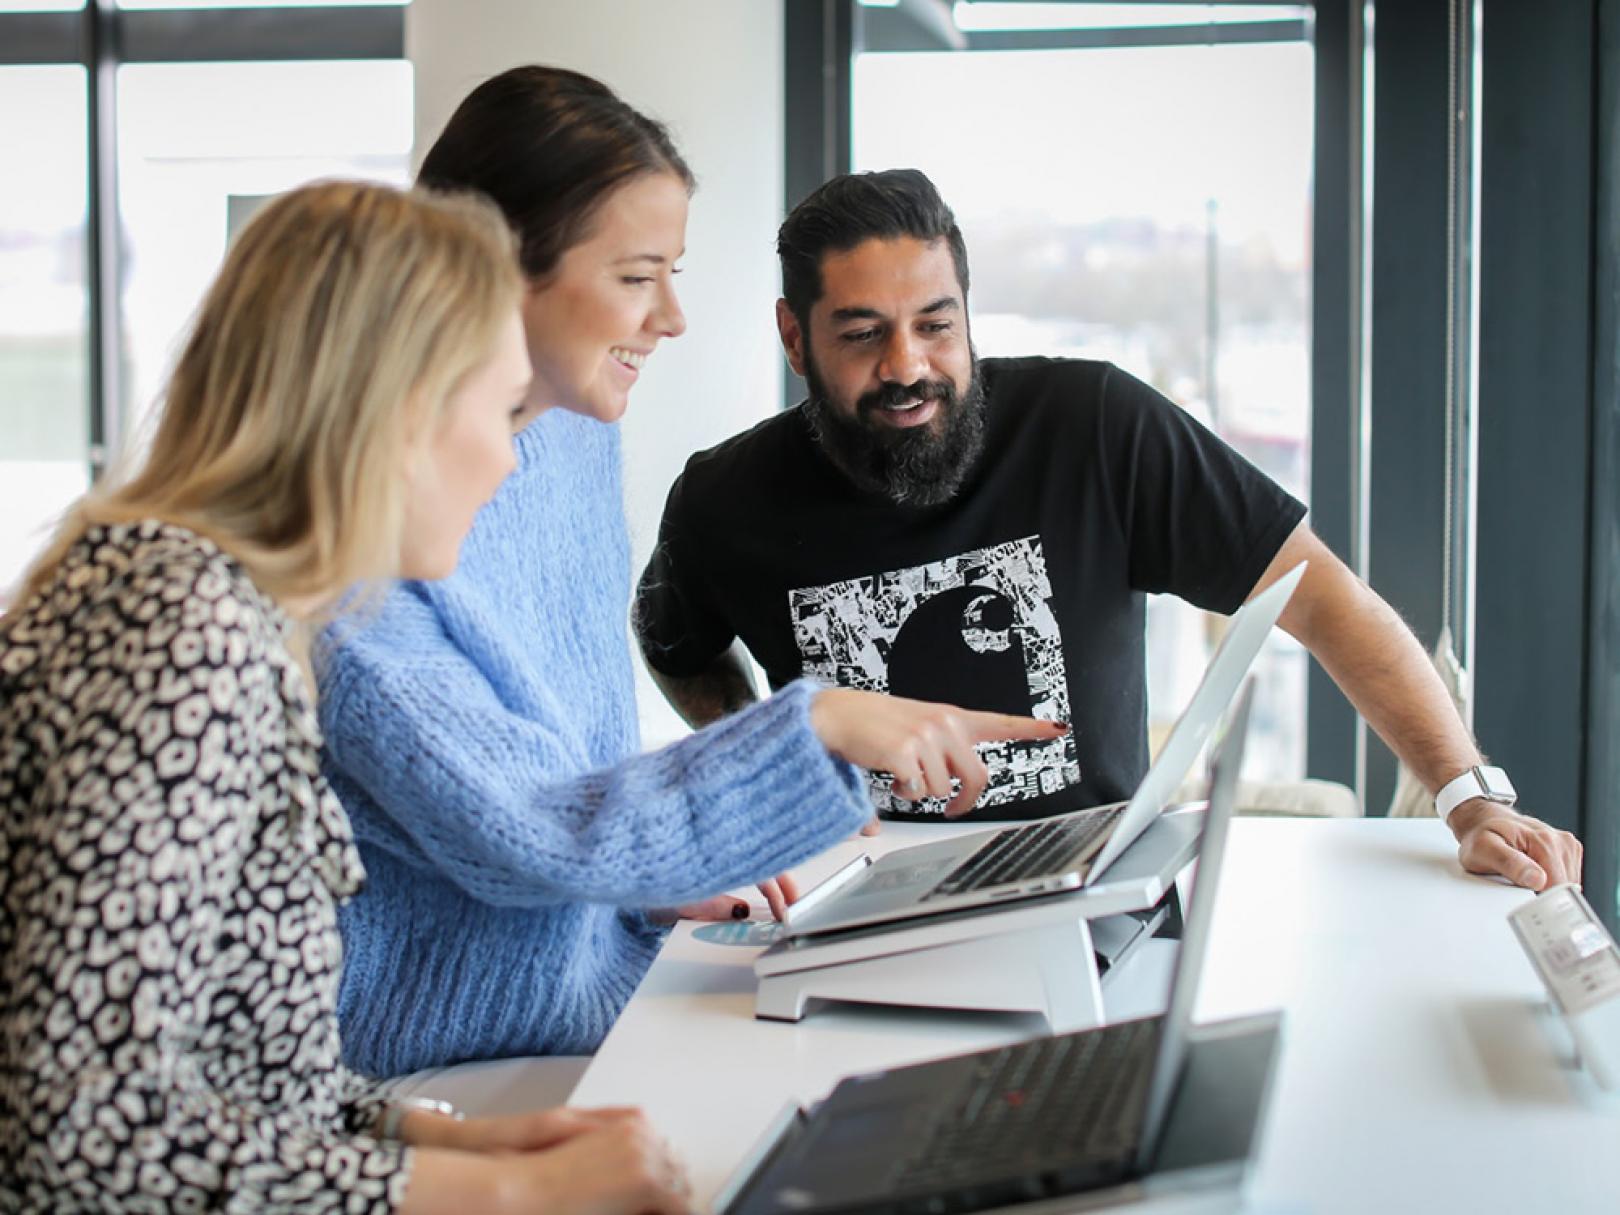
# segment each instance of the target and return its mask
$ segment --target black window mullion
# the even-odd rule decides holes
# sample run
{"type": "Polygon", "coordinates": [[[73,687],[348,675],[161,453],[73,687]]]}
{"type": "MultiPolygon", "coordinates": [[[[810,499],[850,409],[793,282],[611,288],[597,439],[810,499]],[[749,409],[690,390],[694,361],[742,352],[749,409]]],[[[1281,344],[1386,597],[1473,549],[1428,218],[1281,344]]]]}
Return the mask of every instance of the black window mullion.
{"type": "Polygon", "coordinates": [[[339,7],[194,10],[135,10],[119,12],[122,62],[224,62],[280,60],[400,59],[404,57],[404,9],[390,6],[343,6],[339,7]]]}
{"type": "MultiPolygon", "coordinates": [[[[1352,238],[1353,213],[1351,191],[1360,187],[1350,167],[1361,151],[1355,138],[1360,129],[1353,119],[1352,56],[1361,53],[1351,36],[1352,6],[1360,0],[1316,0],[1314,31],[1314,129],[1312,209],[1311,424],[1311,523],[1318,536],[1345,561],[1354,563],[1356,552],[1352,537],[1359,508],[1356,501],[1352,344],[1358,329],[1351,314],[1358,245],[1352,238]]],[[[1309,668],[1307,696],[1307,773],[1313,777],[1357,786],[1357,719],[1355,710],[1326,671],[1313,661],[1309,668]]]]}
{"type": "Polygon", "coordinates": [[[113,0],[91,0],[82,14],[87,97],[88,151],[86,245],[88,311],[89,461],[92,479],[100,479],[117,447],[122,416],[121,380],[123,347],[120,286],[120,252],[117,185],[116,83],[118,60],[118,22],[113,0]]]}
{"type": "MultiPolygon", "coordinates": [[[[793,208],[826,180],[850,170],[852,162],[852,69],[859,34],[855,0],[788,0],[784,5],[784,212],[793,208]]],[[[806,392],[805,382],[783,363],[784,408],[799,400],[806,392]]]]}
{"type": "Polygon", "coordinates": [[[80,12],[54,12],[40,13],[24,12],[0,14],[0,66],[23,66],[77,64],[83,61],[82,43],[84,18],[80,12]]]}
{"type": "MultiPolygon", "coordinates": [[[[1610,814],[1614,786],[1598,779],[1583,788],[1583,735],[1601,747],[1613,745],[1598,732],[1614,722],[1583,694],[1613,644],[1614,617],[1596,616],[1589,649],[1587,614],[1608,593],[1601,564],[1588,565],[1598,513],[1607,508],[1601,471],[1588,453],[1602,415],[1592,376],[1604,332],[1594,332],[1594,264],[1603,255],[1606,234],[1594,223],[1596,141],[1602,129],[1596,95],[1607,65],[1594,57],[1596,3],[1583,0],[1527,9],[1513,0],[1487,0],[1483,20],[1479,377],[1477,602],[1474,723],[1482,748],[1511,774],[1527,811],[1559,827],[1591,834],[1594,814],[1610,814]]],[[[1606,893],[1588,880],[1595,908],[1612,918],[1613,886],[1606,893]]]]}
{"type": "Polygon", "coordinates": [[[1594,124],[1595,204],[1593,218],[1592,392],[1589,563],[1586,592],[1588,661],[1582,708],[1585,721],[1584,767],[1579,825],[1585,847],[1584,886],[1587,896],[1612,932],[1620,928],[1620,815],[1613,794],[1620,786],[1620,640],[1614,622],[1620,619],[1620,142],[1620,0],[1599,0],[1593,51],[1597,111],[1594,124]]]}
{"type": "MultiPolygon", "coordinates": [[[[1442,626],[1444,581],[1446,348],[1448,79],[1445,71],[1450,37],[1447,0],[1412,0],[1408,3],[1378,6],[1375,32],[1370,315],[1371,434],[1367,570],[1372,586],[1401,613],[1426,650],[1435,646],[1442,626]]],[[[1385,814],[1395,792],[1399,761],[1382,740],[1368,733],[1363,794],[1367,814],[1385,814]]]]}
{"type": "Polygon", "coordinates": [[[99,20],[110,31],[105,41],[116,43],[114,62],[220,62],[404,58],[404,8],[391,6],[341,6],[310,8],[252,8],[204,10],[125,10],[90,2],[81,11],[0,13],[0,66],[89,65],[94,53],[89,41],[91,25],[99,20]]]}
{"type": "Polygon", "coordinates": [[[1310,35],[1305,21],[1269,21],[1262,22],[1193,24],[1185,26],[1038,31],[989,31],[968,33],[966,49],[976,51],[1124,48],[1144,47],[1226,45],[1305,41],[1310,35]]]}

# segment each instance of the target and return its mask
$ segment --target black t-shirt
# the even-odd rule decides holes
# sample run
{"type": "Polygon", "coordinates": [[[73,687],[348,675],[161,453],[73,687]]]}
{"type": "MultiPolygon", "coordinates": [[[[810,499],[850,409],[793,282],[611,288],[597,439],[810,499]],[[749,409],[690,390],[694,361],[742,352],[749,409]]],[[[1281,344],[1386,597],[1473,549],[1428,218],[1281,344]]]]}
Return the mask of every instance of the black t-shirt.
{"type": "MultiPolygon", "coordinates": [[[[1168,592],[1216,613],[1237,610],[1306,508],[1155,390],[1108,363],[1026,358],[983,360],[987,441],[958,496],[939,506],[911,509],[858,489],[820,452],[798,407],[691,458],[668,498],[657,549],[637,589],[636,624],[649,665],[671,676],[696,675],[740,637],[777,688],[804,674],[835,685],[1071,722],[1071,732],[1059,741],[992,744],[981,749],[992,779],[972,818],[1032,818],[1129,797],[1147,768],[1144,593],[1168,592]]],[[[873,803],[889,818],[937,817],[941,802],[910,803],[893,795],[888,774],[872,774],[873,803]]]]}

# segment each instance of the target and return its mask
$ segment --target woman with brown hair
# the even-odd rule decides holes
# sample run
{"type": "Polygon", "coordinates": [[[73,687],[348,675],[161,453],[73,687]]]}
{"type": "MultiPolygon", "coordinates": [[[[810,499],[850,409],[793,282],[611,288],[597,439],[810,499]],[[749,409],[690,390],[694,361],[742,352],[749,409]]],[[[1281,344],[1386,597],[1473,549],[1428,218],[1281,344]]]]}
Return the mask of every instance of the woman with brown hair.
{"type": "Polygon", "coordinates": [[[358,626],[340,630],[319,664],[328,771],[354,822],[372,882],[341,918],[348,958],[340,1007],[350,1061],[377,1074],[398,1075],[468,1060],[592,1052],[655,956],[663,931],[646,909],[677,906],[781,873],[857,831],[873,812],[852,764],[902,773],[912,796],[949,795],[960,777],[959,807],[971,807],[986,776],[973,744],[996,737],[1056,737],[1062,727],[799,682],[663,750],[640,755],[627,623],[630,565],[617,425],[647,361],[686,328],[675,290],[693,178],[666,130],[592,78],[560,68],[527,65],[486,80],[464,100],[424,159],[420,182],[438,189],[474,190],[494,200],[519,234],[525,332],[535,373],[517,442],[519,468],[477,520],[455,575],[439,583],[407,583],[358,626]]]}

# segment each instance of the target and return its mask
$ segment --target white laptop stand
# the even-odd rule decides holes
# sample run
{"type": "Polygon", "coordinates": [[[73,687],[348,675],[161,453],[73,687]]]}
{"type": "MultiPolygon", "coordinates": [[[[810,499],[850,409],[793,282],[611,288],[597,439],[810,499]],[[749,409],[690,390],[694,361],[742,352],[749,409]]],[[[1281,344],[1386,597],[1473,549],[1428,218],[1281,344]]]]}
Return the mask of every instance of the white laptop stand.
{"type": "Polygon", "coordinates": [[[1055,1033],[1092,1027],[1105,1021],[1104,989],[1127,954],[1156,928],[1164,913],[1147,921],[1123,913],[1155,907],[1194,854],[1201,814],[1163,816],[1111,867],[1098,885],[1087,889],[932,917],[779,941],[757,959],[756,1017],[797,1022],[809,1012],[812,999],[888,1005],[1041,1014],[1055,1033]],[[1098,952],[1114,964],[1100,977],[1098,952]]]}

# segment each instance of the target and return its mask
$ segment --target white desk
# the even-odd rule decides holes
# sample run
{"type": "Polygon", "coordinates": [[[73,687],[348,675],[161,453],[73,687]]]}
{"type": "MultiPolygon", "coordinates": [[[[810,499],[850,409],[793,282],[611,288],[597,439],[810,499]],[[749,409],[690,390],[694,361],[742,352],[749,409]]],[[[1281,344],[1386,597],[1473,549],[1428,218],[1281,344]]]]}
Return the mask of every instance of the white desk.
{"type": "MultiPolygon", "coordinates": [[[[1257,1215],[1398,1211],[1613,1212],[1620,1209],[1620,1103],[1568,1068],[1561,1027],[1546,1014],[1538,983],[1503,917],[1528,894],[1462,874],[1449,834],[1434,820],[1239,820],[1234,825],[1199,1007],[1201,1021],[1281,1006],[1287,1013],[1281,1065],[1247,1209],[1257,1215]]],[[[752,948],[703,944],[688,923],[677,929],[575,1092],[574,1105],[639,1104],[688,1161],[703,1209],[764,1124],[786,1101],[819,1099],[846,1073],[991,1045],[1044,1032],[1040,1019],[845,1007],[819,1011],[797,1025],[753,1020],[752,948]]],[[[873,850],[936,836],[942,829],[888,826],[873,850]]],[[[813,881],[855,853],[849,843],[801,871],[813,881]]]]}

